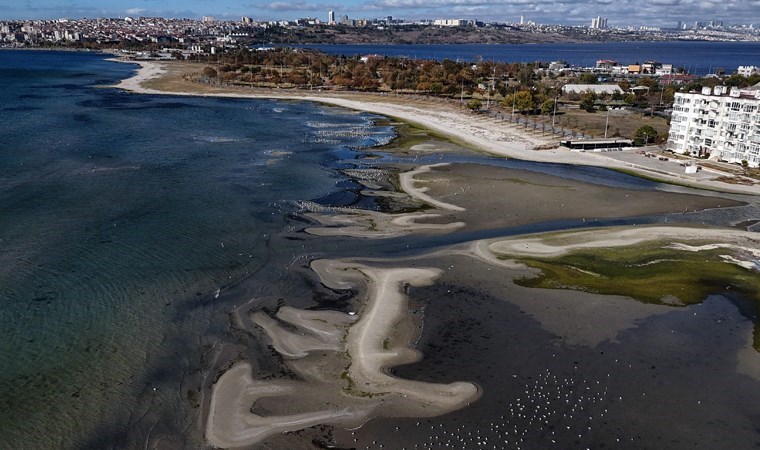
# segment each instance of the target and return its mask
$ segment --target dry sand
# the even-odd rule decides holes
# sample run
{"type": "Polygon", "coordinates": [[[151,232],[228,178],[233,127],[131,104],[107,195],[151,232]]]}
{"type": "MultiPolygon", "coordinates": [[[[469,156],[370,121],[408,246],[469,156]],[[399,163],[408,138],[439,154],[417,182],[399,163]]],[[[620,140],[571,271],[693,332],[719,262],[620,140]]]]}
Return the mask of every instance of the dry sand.
{"type": "Polygon", "coordinates": [[[262,312],[254,312],[254,322],[264,330],[274,348],[285,358],[285,362],[302,381],[282,380],[253,380],[251,364],[240,362],[223,374],[213,388],[205,434],[210,445],[227,448],[256,445],[272,435],[322,424],[358,427],[371,417],[387,415],[398,417],[432,417],[458,409],[476,400],[480,394],[478,387],[471,383],[457,382],[442,384],[407,380],[388,375],[387,370],[396,365],[417,361],[422,356],[410,346],[419,333],[408,310],[407,298],[403,290],[408,286],[422,286],[432,283],[440,274],[440,270],[428,268],[375,268],[346,261],[319,261],[313,266],[327,287],[352,288],[363,285],[366,298],[357,317],[333,311],[305,311],[287,307],[281,308],[276,315],[278,321],[262,312]]]}
{"type": "Polygon", "coordinates": [[[417,124],[470,145],[479,150],[500,156],[531,161],[595,166],[627,170],[666,181],[702,188],[741,193],[760,194],[760,185],[751,186],[728,184],[713,180],[696,180],[675,172],[668,173],[654,172],[649,168],[632,163],[620,161],[607,157],[603,153],[585,152],[572,152],[562,148],[537,151],[532,149],[559,142],[553,138],[538,136],[504,122],[486,118],[461,110],[453,109],[446,105],[433,103],[423,106],[416,104],[400,104],[379,96],[353,96],[340,93],[319,92],[315,95],[313,91],[293,92],[282,90],[259,91],[253,92],[235,88],[217,88],[188,82],[178,84],[173,91],[163,91],[143,87],[145,83],[155,79],[170,71],[172,66],[170,62],[139,61],[124,61],[139,64],[140,68],[134,77],[123,81],[115,87],[138,93],[249,98],[267,98],[311,101],[379,114],[417,124]]]}
{"type": "MultiPolygon", "coordinates": [[[[276,380],[266,381],[254,380],[246,363],[241,363],[222,376],[214,388],[206,435],[211,444],[222,447],[254,444],[283,431],[294,431],[317,424],[357,427],[373,416],[435,416],[459,408],[479,397],[478,387],[466,382],[435,384],[404,380],[388,375],[387,368],[412,362],[422,357],[412,346],[418,333],[405,301],[404,286],[425,286],[441,275],[441,268],[408,267],[397,261],[395,268],[379,268],[348,261],[317,260],[310,266],[327,288],[338,290],[351,289],[360,293],[355,297],[358,317],[336,312],[310,312],[284,307],[273,318],[261,312],[253,313],[253,322],[265,331],[271,344],[285,359],[285,364],[304,381],[276,380]]],[[[621,201],[637,215],[681,209],[683,202],[702,207],[738,204],[726,199],[663,192],[631,191],[602,187],[552,176],[494,167],[467,165],[437,165],[409,171],[403,178],[408,197],[427,203],[445,218],[467,217],[476,227],[482,223],[490,226],[539,221],[590,213],[602,217],[619,217],[621,201]],[[510,195],[488,196],[493,184],[498,181],[510,195]],[[558,203],[543,207],[535,205],[536,198],[558,203]],[[516,211],[526,211],[526,218],[517,217],[516,211]]],[[[691,228],[647,227],[585,231],[556,235],[477,242],[421,257],[433,267],[455,254],[485,262],[496,270],[486,276],[488,269],[474,269],[484,275],[482,286],[490,285],[495,292],[514,293],[506,299],[520,307],[567,344],[592,346],[615,339],[621,331],[636,326],[637,321],[670,311],[668,306],[646,305],[618,296],[602,296],[577,292],[533,290],[516,286],[510,281],[524,271],[520,266],[498,258],[502,251],[525,248],[524,242],[532,243],[533,252],[554,244],[570,247],[601,240],[605,246],[634,244],[646,239],[667,239],[689,235],[691,228]]],[[[373,212],[369,215],[385,222],[385,234],[422,231],[413,224],[402,222],[410,217],[373,212]]],[[[695,230],[696,241],[748,238],[753,235],[735,230],[695,230]]],[[[344,219],[349,228],[356,226],[356,218],[324,215],[323,220],[335,219],[330,225],[337,227],[344,219]]],[[[356,236],[369,236],[356,229],[356,236]]]]}
{"type": "MultiPolygon", "coordinates": [[[[609,248],[634,245],[654,241],[670,242],[677,241],[709,241],[719,243],[711,246],[701,246],[702,248],[729,247],[745,250],[753,254],[760,246],[760,237],[757,233],[732,229],[713,229],[678,227],[649,226],[632,228],[627,227],[617,228],[596,229],[588,231],[568,232],[498,240],[477,245],[487,245],[488,252],[481,251],[477,253],[481,255],[490,253],[496,256],[525,257],[554,257],[561,256],[573,250],[593,248],[609,248]]],[[[692,249],[680,247],[681,251],[692,249]]]]}
{"type": "MultiPolygon", "coordinates": [[[[389,375],[388,368],[418,360],[422,356],[412,346],[420,332],[420,318],[410,314],[405,287],[431,285],[441,274],[441,255],[429,254],[430,267],[403,266],[382,269],[351,261],[315,261],[311,267],[326,287],[338,290],[352,289],[358,293],[354,300],[359,315],[280,308],[274,318],[260,311],[237,321],[243,327],[252,323],[261,328],[286,365],[299,379],[254,380],[251,365],[240,361],[222,375],[213,388],[206,428],[208,444],[220,447],[254,446],[271,436],[322,424],[356,428],[374,416],[430,417],[456,410],[477,399],[480,393],[476,385],[466,382],[439,384],[405,380],[389,375]]],[[[511,226],[563,219],[594,219],[630,216],[719,207],[739,204],[725,199],[670,193],[613,189],[536,173],[465,164],[416,168],[401,175],[401,186],[408,198],[429,206],[433,211],[395,215],[374,212],[333,209],[332,214],[310,213],[322,226],[309,229],[312,234],[338,234],[363,237],[384,237],[423,231],[446,231],[466,227],[477,229],[511,226]]],[[[510,281],[525,269],[498,257],[510,254],[559,254],[570,249],[595,246],[631,245],[649,239],[715,241],[754,249],[759,246],[752,234],[734,230],[713,230],[667,227],[609,229],[477,242],[442,251],[450,258],[477,259],[462,272],[479,276],[497,291],[515,294],[509,300],[538,319],[542,325],[570,343],[591,346],[614,338],[620,330],[634,326],[637,320],[669,311],[667,306],[643,305],[621,297],[519,288],[510,281]]],[[[179,91],[172,94],[308,100],[395,117],[450,136],[486,152],[519,159],[644,170],[597,154],[579,154],[559,149],[543,151],[531,150],[547,141],[518,131],[507,125],[454,110],[438,110],[378,100],[343,98],[333,94],[305,95],[272,91],[265,94],[203,87],[197,91],[179,91]]],[[[144,81],[163,76],[162,64],[143,62],[137,76],[117,86],[134,92],[164,93],[142,87],[144,81]]],[[[760,194],[757,188],[702,181],[699,186],[760,194]]],[[[679,175],[657,177],[687,183],[679,175]]],[[[744,366],[753,360],[745,354],[744,366]]]]}

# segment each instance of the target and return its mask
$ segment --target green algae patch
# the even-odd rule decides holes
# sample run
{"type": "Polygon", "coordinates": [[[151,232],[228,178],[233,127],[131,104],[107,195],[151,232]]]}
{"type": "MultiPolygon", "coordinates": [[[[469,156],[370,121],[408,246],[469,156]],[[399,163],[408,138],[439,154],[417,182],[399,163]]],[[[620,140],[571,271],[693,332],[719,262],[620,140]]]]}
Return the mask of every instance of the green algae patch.
{"type": "MultiPolygon", "coordinates": [[[[515,280],[517,285],[534,288],[567,289],[609,295],[623,295],[643,302],[676,306],[701,303],[709,294],[721,294],[740,293],[755,300],[756,317],[760,311],[760,274],[724,260],[723,256],[733,252],[725,248],[695,251],[685,251],[653,245],[640,245],[614,248],[577,250],[556,258],[548,259],[516,259],[521,263],[541,271],[540,275],[515,280]]],[[[753,348],[760,353],[760,325],[756,321],[753,331],[753,348]]]]}
{"type": "Polygon", "coordinates": [[[738,292],[755,299],[760,299],[760,274],[723,260],[722,256],[735,252],[725,248],[695,251],[685,251],[672,248],[663,248],[655,242],[651,244],[611,248],[575,250],[565,255],[553,258],[518,258],[519,262],[541,271],[539,276],[522,278],[515,281],[520,286],[538,288],[569,289],[608,295],[624,295],[646,303],[674,305],[679,304],[686,305],[700,303],[709,295],[731,292],[738,292]]]}

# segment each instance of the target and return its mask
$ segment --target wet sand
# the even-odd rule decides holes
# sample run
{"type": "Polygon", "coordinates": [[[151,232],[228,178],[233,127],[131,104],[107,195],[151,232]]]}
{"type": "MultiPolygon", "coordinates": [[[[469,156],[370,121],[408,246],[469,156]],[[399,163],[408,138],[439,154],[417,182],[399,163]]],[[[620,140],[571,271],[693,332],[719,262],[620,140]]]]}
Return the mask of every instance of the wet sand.
{"type": "MultiPolygon", "coordinates": [[[[574,247],[629,245],[652,239],[663,241],[692,235],[695,242],[715,241],[757,247],[758,242],[749,231],[662,227],[628,227],[472,242],[398,261],[388,260],[373,262],[315,260],[310,266],[327,289],[356,291],[352,301],[354,315],[331,311],[304,311],[284,306],[272,317],[262,312],[253,313],[253,323],[265,330],[270,342],[301,381],[254,379],[248,365],[240,362],[215,385],[206,435],[212,445],[224,447],[254,444],[285,431],[300,430],[317,424],[334,426],[327,441],[347,446],[378,436],[397,436],[375,428],[389,423],[410,425],[388,417],[415,417],[409,436],[425,440],[429,431],[418,428],[422,417],[459,417],[458,409],[473,412],[467,405],[475,402],[477,411],[492,409],[494,397],[478,400],[481,390],[493,396],[494,380],[518,369],[490,360],[488,345],[472,346],[481,328],[492,330],[511,314],[516,328],[507,332],[516,342],[504,343],[522,360],[528,347],[540,353],[541,368],[529,364],[535,375],[520,375],[509,383],[528,384],[536,399],[542,398],[541,388],[552,389],[553,399],[546,404],[565,414],[584,414],[602,421],[610,394],[598,384],[603,376],[568,372],[568,361],[578,348],[596,372],[607,358],[596,359],[588,349],[614,344],[643,324],[673,313],[673,307],[640,303],[623,296],[603,296],[577,292],[521,288],[510,281],[525,274],[527,269],[498,256],[515,253],[536,255],[552,245],[551,255],[574,247]],[[424,319],[412,312],[409,302],[426,305],[424,319]],[[431,328],[446,335],[444,344],[428,334],[431,328]],[[566,355],[560,364],[546,359],[558,352],[566,355]],[[482,371],[495,364],[499,369],[484,379],[482,371]],[[476,372],[457,371],[464,361],[476,372]],[[560,405],[571,394],[574,408],[560,405]],[[530,346],[520,344],[533,335],[537,336],[530,346]],[[434,320],[445,320],[443,330],[434,320]],[[429,358],[440,365],[431,368],[429,358]],[[238,398],[233,392],[247,393],[238,398]]],[[[515,225],[575,216],[621,217],[617,203],[626,200],[636,215],[677,211],[684,202],[702,208],[742,204],[725,198],[663,192],[615,189],[550,176],[488,166],[467,164],[430,166],[408,171],[402,184],[410,201],[423,203],[445,218],[467,220],[467,227],[515,225]],[[529,207],[539,199],[547,199],[554,207],[529,207]],[[489,195],[497,182],[507,195],[489,195]],[[526,212],[525,216],[499,213],[503,210],[526,212]],[[554,194],[556,190],[573,194],[563,198],[554,194]]],[[[461,445],[472,445],[472,431],[449,424],[434,432],[456,433],[461,445]]],[[[423,231],[385,217],[387,236],[423,231]]],[[[583,432],[580,440],[612,442],[612,435],[583,432]]],[[[491,438],[508,439],[499,433],[496,423],[508,424],[503,415],[491,424],[491,438]]],[[[573,442],[567,428],[553,438],[558,442],[573,442]]],[[[536,433],[533,420],[522,424],[523,434],[536,433]]],[[[588,420],[574,416],[571,427],[588,426],[588,420]]],[[[752,358],[743,355],[743,371],[752,370],[752,358]]],[[[520,406],[520,397],[496,397],[520,406]]],[[[551,439],[550,434],[540,433],[530,439],[551,439]]],[[[384,441],[391,447],[404,441],[384,441]]],[[[341,230],[339,220],[330,229],[341,230]]],[[[346,218],[348,229],[356,225],[346,218]]],[[[394,215],[374,212],[377,217],[394,215]]]]}
{"type": "Polygon", "coordinates": [[[351,262],[317,260],[313,266],[326,286],[334,288],[359,288],[366,294],[366,301],[359,303],[360,311],[356,316],[335,311],[308,311],[282,306],[273,318],[261,311],[253,313],[253,322],[265,331],[273,346],[300,380],[256,380],[248,362],[238,362],[221,376],[212,390],[205,434],[210,445],[226,448],[256,445],[275,435],[324,424],[351,428],[360,427],[368,418],[390,416],[432,417],[461,408],[477,400],[480,394],[478,386],[467,382],[433,383],[409,380],[391,376],[387,372],[391,367],[415,362],[422,356],[410,345],[417,339],[419,324],[410,321],[405,286],[429,286],[440,274],[440,270],[427,268],[376,268],[351,262]]]}
{"type": "Polygon", "coordinates": [[[492,266],[473,262],[465,256],[438,260],[448,268],[439,284],[410,292],[425,308],[425,328],[417,347],[425,356],[418,363],[394,369],[394,375],[439,383],[468,376],[483,389],[483,395],[474,406],[432,419],[376,419],[357,430],[336,431],[336,446],[362,448],[442,448],[490,448],[745,448],[753,446],[758,436],[753,424],[758,418],[757,353],[751,347],[752,322],[728,299],[714,296],[703,304],[684,308],[641,304],[625,297],[598,296],[570,291],[545,291],[520,288],[500,281],[492,266]]]}
{"type": "MultiPolygon", "coordinates": [[[[525,267],[497,258],[507,250],[540,251],[547,242],[496,240],[469,242],[398,260],[313,260],[311,268],[324,288],[340,298],[350,294],[349,311],[309,311],[283,306],[275,310],[244,309],[237,326],[261,331],[290,375],[260,380],[249,362],[237,361],[214,385],[204,432],[209,444],[221,447],[241,447],[267,443],[274,448],[302,448],[314,435],[293,433],[327,424],[323,445],[358,447],[486,448],[604,446],[624,448],[729,444],[740,448],[756,440],[748,425],[757,422],[757,356],[746,352],[751,321],[739,314],[731,299],[720,297],[689,308],[642,304],[625,297],[518,287],[511,280],[526,273],[525,267]],[[705,392],[701,387],[717,382],[721,393],[705,392]],[[731,326],[714,326],[720,318],[731,326]],[[702,400],[711,408],[699,410],[702,400]]],[[[592,221],[740,206],[741,202],[713,196],[606,187],[544,174],[477,164],[411,166],[399,177],[405,200],[396,193],[387,194],[421,211],[396,214],[333,208],[329,211],[308,211],[303,215],[320,224],[304,230],[314,235],[353,238],[381,238],[495,229],[563,220],[592,221]]],[[[598,156],[572,154],[558,150],[532,152],[524,139],[500,136],[497,124],[473,123],[466,115],[332,97],[301,98],[384,114],[428,126],[492,153],[533,160],[599,165],[611,165],[598,156]]],[[[589,232],[588,246],[599,237],[605,246],[629,242],[626,228],[603,234],[589,232]]],[[[693,232],[691,228],[663,228],[658,236],[665,240],[693,232]]],[[[698,234],[700,240],[727,241],[722,231],[698,234]]],[[[137,78],[160,75],[148,63],[137,78]]],[[[147,93],[138,80],[121,87],[147,93]]],[[[202,95],[248,96],[212,90],[202,95]]]]}
{"type": "Polygon", "coordinates": [[[396,214],[385,214],[373,211],[337,208],[327,213],[309,213],[308,217],[320,223],[322,227],[309,227],[306,232],[317,235],[339,235],[372,238],[387,238],[421,231],[445,232],[495,229],[562,220],[576,220],[589,223],[600,220],[674,213],[686,214],[713,208],[738,206],[744,203],[735,200],[713,196],[614,188],[545,174],[478,164],[437,164],[408,170],[400,174],[401,186],[406,193],[408,202],[426,208],[423,212],[396,214]]]}
{"type": "Polygon", "coordinates": [[[396,99],[390,96],[353,94],[352,93],[251,89],[205,85],[184,80],[183,74],[202,71],[202,67],[198,65],[189,66],[179,63],[147,61],[122,61],[140,65],[138,72],[131,78],[123,81],[115,87],[138,93],[247,98],[265,98],[310,101],[338,106],[354,110],[370,112],[416,124],[467,144],[478,150],[495,155],[531,161],[560,163],[601,167],[630,171],[666,181],[701,188],[732,192],[756,194],[760,193],[760,185],[747,186],[724,183],[715,179],[697,180],[684,176],[681,172],[655,171],[643,165],[618,160],[596,152],[574,152],[561,148],[550,148],[560,140],[547,135],[540,135],[501,121],[480,116],[444,103],[418,100],[412,101],[406,98],[396,99]],[[549,146],[549,150],[533,150],[549,146]]]}

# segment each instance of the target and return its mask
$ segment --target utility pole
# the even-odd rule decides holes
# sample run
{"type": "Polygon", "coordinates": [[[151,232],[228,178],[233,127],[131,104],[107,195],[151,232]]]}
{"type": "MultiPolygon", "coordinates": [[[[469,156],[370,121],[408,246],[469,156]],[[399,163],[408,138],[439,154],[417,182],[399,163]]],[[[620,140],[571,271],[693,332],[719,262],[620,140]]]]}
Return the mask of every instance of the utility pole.
{"type": "Polygon", "coordinates": [[[558,101],[559,95],[557,95],[554,100],[553,110],[552,121],[552,133],[554,133],[555,120],[557,107],[557,103],[558,101]]]}
{"type": "Polygon", "coordinates": [[[511,117],[511,122],[514,122],[515,107],[516,103],[516,97],[517,89],[515,86],[515,90],[514,90],[512,95],[513,97],[513,101],[511,117]]]}
{"type": "Polygon", "coordinates": [[[496,71],[495,65],[492,70],[492,76],[489,84],[487,100],[487,104],[486,109],[490,109],[490,99],[491,91],[493,90],[495,82],[495,69],[496,71]]]}
{"type": "Polygon", "coordinates": [[[606,117],[605,130],[604,137],[606,140],[608,133],[608,129],[609,119],[610,109],[611,108],[607,107],[607,113],[606,117]]]}

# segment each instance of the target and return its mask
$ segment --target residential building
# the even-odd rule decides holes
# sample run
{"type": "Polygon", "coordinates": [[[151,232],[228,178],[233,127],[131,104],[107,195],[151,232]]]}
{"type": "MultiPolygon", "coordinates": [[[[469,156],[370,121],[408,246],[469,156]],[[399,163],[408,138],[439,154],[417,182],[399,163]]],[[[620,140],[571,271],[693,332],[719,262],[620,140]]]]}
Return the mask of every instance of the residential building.
{"type": "Polygon", "coordinates": [[[450,27],[458,27],[467,25],[467,21],[463,19],[437,19],[433,22],[435,26],[450,27]]]}
{"type": "Polygon", "coordinates": [[[331,11],[328,11],[328,24],[335,24],[335,13],[333,10],[329,10],[331,11]]]}
{"type": "Polygon", "coordinates": [[[751,88],[743,89],[732,87],[717,86],[712,89],[706,87],[700,92],[676,93],[675,96],[667,149],[677,153],[686,153],[696,156],[705,156],[734,163],[745,161],[752,167],[760,167],[760,83],[751,88]]]}
{"type": "Polygon", "coordinates": [[[597,17],[592,19],[591,25],[590,28],[593,29],[603,29],[607,28],[607,18],[602,18],[604,17],[597,16],[597,17]]]}
{"type": "Polygon", "coordinates": [[[561,61],[553,61],[549,64],[548,69],[551,71],[560,71],[570,67],[568,63],[568,62],[560,60],[561,61]]]}
{"type": "Polygon", "coordinates": [[[737,74],[742,76],[749,77],[756,74],[760,73],[760,69],[756,66],[739,66],[737,70],[737,74]]]}
{"type": "Polygon", "coordinates": [[[597,60],[595,66],[597,69],[601,69],[610,70],[614,67],[618,66],[619,65],[618,61],[602,59],[604,60],[597,60]]]}
{"type": "Polygon", "coordinates": [[[563,93],[570,94],[576,93],[577,94],[581,94],[590,91],[600,95],[605,95],[622,94],[623,90],[616,84],[565,84],[562,89],[563,93]]]}
{"type": "Polygon", "coordinates": [[[672,74],[674,69],[672,64],[660,64],[659,66],[655,68],[655,75],[662,76],[668,75],[672,74]]]}

